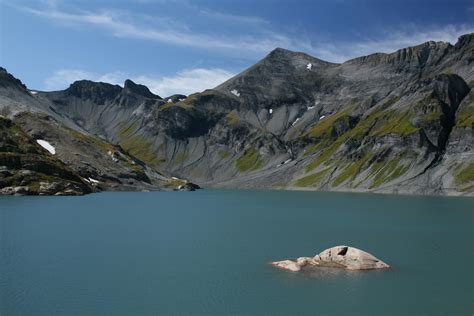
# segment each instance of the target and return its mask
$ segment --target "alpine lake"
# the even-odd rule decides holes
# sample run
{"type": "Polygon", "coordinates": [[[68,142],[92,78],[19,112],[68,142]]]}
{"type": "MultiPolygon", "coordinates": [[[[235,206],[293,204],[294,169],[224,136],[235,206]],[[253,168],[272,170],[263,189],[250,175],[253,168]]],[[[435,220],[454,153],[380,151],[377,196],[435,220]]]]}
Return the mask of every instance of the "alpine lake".
{"type": "Polygon", "coordinates": [[[255,190],[228,190],[206,189],[193,192],[121,192],[93,194],[80,197],[0,197],[0,315],[273,315],[472,315],[474,310],[474,198],[403,196],[366,194],[255,190]],[[365,250],[391,265],[391,269],[367,271],[350,271],[332,268],[323,268],[293,273],[270,266],[269,261],[314,255],[325,249],[337,245],[348,245],[365,250]]]}

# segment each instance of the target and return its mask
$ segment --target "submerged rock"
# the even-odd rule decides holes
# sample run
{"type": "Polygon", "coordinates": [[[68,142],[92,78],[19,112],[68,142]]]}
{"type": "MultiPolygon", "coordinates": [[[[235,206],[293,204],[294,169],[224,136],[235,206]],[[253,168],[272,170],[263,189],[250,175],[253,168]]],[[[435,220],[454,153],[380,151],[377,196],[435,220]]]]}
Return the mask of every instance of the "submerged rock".
{"type": "Polygon", "coordinates": [[[271,262],[272,265],[289,271],[296,272],[300,271],[304,266],[317,266],[341,268],[351,270],[366,270],[373,269],[390,268],[390,266],[371,254],[356,248],[342,245],[343,246],[336,246],[325,250],[313,257],[300,257],[296,259],[296,261],[287,259],[287,260],[271,262]]]}
{"type": "Polygon", "coordinates": [[[301,265],[294,261],[290,260],[284,260],[282,261],[272,262],[272,265],[276,266],[280,268],[294,272],[297,272],[301,270],[302,265],[301,265]]]}

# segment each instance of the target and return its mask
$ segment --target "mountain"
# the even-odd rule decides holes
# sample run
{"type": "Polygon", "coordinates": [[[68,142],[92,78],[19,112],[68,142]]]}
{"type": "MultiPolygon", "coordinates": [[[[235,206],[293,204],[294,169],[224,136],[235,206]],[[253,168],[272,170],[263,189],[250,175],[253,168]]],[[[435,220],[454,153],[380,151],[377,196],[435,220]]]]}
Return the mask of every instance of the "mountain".
{"type": "Polygon", "coordinates": [[[24,131],[33,137],[43,137],[59,144],[64,135],[85,135],[82,145],[98,148],[98,159],[91,159],[91,149],[79,149],[71,139],[63,141],[66,154],[58,155],[59,159],[80,164],[83,177],[100,177],[103,182],[109,175],[119,180],[103,189],[129,189],[123,179],[160,186],[176,178],[183,179],[208,187],[268,188],[413,194],[474,195],[474,98],[472,88],[474,84],[474,33],[460,37],[455,45],[442,42],[428,42],[387,54],[378,53],[353,59],[340,64],[326,62],[305,54],[277,48],[256,64],[217,87],[187,96],[178,95],[162,98],[150,92],[146,87],[127,80],[123,87],[88,81],[77,81],[64,91],[46,92],[31,92],[18,80],[3,70],[0,74],[0,108],[16,122],[29,127],[24,131]],[[125,172],[110,169],[107,156],[95,142],[107,144],[139,165],[140,171],[130,168],[125,172]],[[48,128],[48,123],[61,125],[61,129],[48,128]],[[77,153],[82,158],[73,160],[77,153]]]}
{"type": "MultiPolygon", "coordinates": [[[[106,84],[98,84],[85,81],[77,82],[66,91],[50,94],[57,100],[67,99],[72,105],[68,108],[61,108],[62,102],[51,102],[43,96],[43,93],[30,91],[18,80],[9,74],[4,69],[0,69],[0,117],[3,129],[0,145],[0,166],[5,172],[0,173],[0,186],[6,194],[15,194],[19,190],[26,194],[68,194],[75,195],[101,191],[117,190],[194,189],[198,187],[185,180],[167,177],[147,165],[142,161],[124,150],[119,145],[111,143],[102,137],[88,132],[87,129],[93,130],[94,126],[87,124],[87,115],[94,116],[98,113],[96,108],[87,106],[114,96],[117,102],[124,99],[123,95],[132,94],[134,99],[136,94],[146,97],[160,99],[142,86],[128,83],[126,89],[106,84]],[[52,175],[56,177],[47,181],[53,189],[47,192],[37,189],[39,182],[52,175]],[[71,180],[70,174],[74,175],[74,184],[86,184],[73,190],[65,190],[62,182],[71,180]],[[16,175],[33,171],[45,172],[37,177],[15,180],[16,175]],[[43,141],[54,149],[54,153],[50,153],[37,144],[37,140],[43,141]],[[71,120],[68,115],[74,112],[74,105],[79,105],[82,116],[74,116],[71,120]],[[48,168],[41,164],[38,168],[27,161],[36,163],[38,159],[48,161],[48,168]],[[63,177],[62,167],[68,170],[67,177],[63,177]],[[21,138],[13,137],[17,133],[21,134],[21,138]],[[29,149],[25,151],[20,150],[25,146],[29,149]],[[118,89],[122,95],[114,94],[118,89]],[[64,111],[61,114],[56,108],[64,111]],[[23,158],[28,156],[28,161],[23,158]]],[[[121,113],[115,110],[114,116],[119,118],[121,113]]],[[[107,123],[107,117],[104,113],[101,117],[107,123]]],[[[122,106],[127,107],[126,100],[122,106]]]]}
{"type": "Polygon", "coordinates": [[[2,194],[41,194],[70,195],[79,195],[92,192],[93,187],[64,164],[58,159],[51,155],[9,119],[0,118],[0,131],[1,135],[0,144],[0,186],[2,194]]]}

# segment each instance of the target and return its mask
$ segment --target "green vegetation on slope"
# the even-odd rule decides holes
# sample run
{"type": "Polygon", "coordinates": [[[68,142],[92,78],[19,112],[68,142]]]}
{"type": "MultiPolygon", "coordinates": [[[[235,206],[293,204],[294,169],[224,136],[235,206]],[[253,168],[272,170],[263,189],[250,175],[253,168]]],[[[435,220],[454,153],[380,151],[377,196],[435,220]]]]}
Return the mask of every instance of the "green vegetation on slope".
{"type": "Polygon", "coordinates": [[[304,177],[297,180],[295,184],[296,186],[303,187],[308,187],[317,185],[321,181],[331,168],[327,168],[313,174],[304,177]]]}
{"type": "Polygon", "coordinates": [[[199,100],[203,98],[206,98],[216,96],[216,95],[215,91],[210,90],[206,90],[200,93],[194,93],[190,95],[185,99],[183,101],[179,101],[175,103],[171,102],[169,102],[164,105],[160,107],[160,110],[164,110],[170,108],[174,106],[178,106],[187,109],[194,107],[195,103],[199,100]]]}
{"type": "Polygon", "coordinates": [[[474,163],[470,163],[466,165],[462,164],[461,164],[455,169],[454,178],[455,179],[455,183],[461,191],[467,191],[474,190],[474,163]]]}
{"type": "Polygon", "coordinates": [[[258,150],[254,147],[248,148],[250,149],[245,150],[244,154],[239,157],[236,161],[235,164],[237,168],[240,172],[244,172],[256,170],[262,167],[264,163],[264,162],[260,157],[258,150]]]}
{"type": "Polygon", "coordinates": [[[312,138],[326,139],[334,136],[334,126],[337,121],[347,126],[349,125],[349,115],[352,111],[352,107],[351,107],[322,119],[315,124],[306,135],[312,138]]]}
{"type": "Polygon", "coordinates": [[[218,152],[219,157],[222,159],[228,158],[231,154],[227,151],[223,149],[220,149],[218,152]]]}
{"type": "MultiPolygon", "coordinates": [[[[305,150],[305,155],[319,151],[318,155],[306,168],[307,172],[313,170],[322,164],[330,161],[329,165],[338,161],[331,159],[340,146],[350,139],[361,141],[366,136],[382,137],[390,134],[394,134],[403,137],[409,136],[417,132],[419,129],[413,126],[409,119],[412,111],[382,110],[376,110],[361,119],[354,127],[333,140],[332,137],[333,124],[341,120],[347,120],[350,114],[348,109],[335,116],[323,124],[319,122],[312,128],[308,134],[311,138],[312,136],[320,138],[320,142],[312,145],[305,150]]],[[[336,185],[345,179],[343,175],[336,181],[336,185]]],[[[344,175],[351,172],[349,169],[344,175]]]]}
{"type": "Polygon", "coordinates": [[[105,152],[111,151],[114,152],[115,150],[114,146],[111,144],[107,142],[100,139],[100,138],[85,134],[82,133],[72,129],[68,129],[67,131],[70,136],[76,140],[79,141],[89,144],[93,145],[95,147],[100,149],[105,152]]]}
{"type": "Polygon", "coordinates": [[[372,156],[369,152],[367,154],[358,160],[352,162],[336,177],[332,183],[332,186],[336,187],[343,183],[347,180],[350,179],[352,182],[357,177],[365,164],[372,156]]]}
{"type": "Polygon", "coordinates": [[[57,187],[55,191],[61,191],[73,187],[71,193],[75,194],[88,193],[92,189],[81,178],[58,159],[37,144],[35,140],[28,135],[15,124],[11,120],[0,118],[0,165],[7,168],[0,178],[0,188],[9,187],[27,186],[29,190],[28,194],[38,194],[42,183],[49,184],[55,183],[57,187]]]}
{"type": "Polygon", "coordinates": [[[456,126],[462,128],[470,128],[474,127],[474,106],[471,106],[458,112],[457,115],[456,126]]]}
{"type": "Polygon", "coordinates": [[[157,156],[151,148],[152,144],[152,141],[148,140],[145,137],[135,134],[139,127],[138,122],[134,122],[127,125],[123,126],[121,130],[119,131],[118,136],[120,140],[120,145],[127,151],[134,156],[146,163],[151,165],[155,165],[159,162],[157,156]]]}
{"type": "Polygon", "coordinates": [[[175,161],[174,159],[175,164],[179,165],[183,163],[188,157],[186,153],[181,153],[177,155],[176,154],[175,161]]]}
{"type": "Polygon", "coordinates": [[[306,172],[310,172],[318,167],[322,164],[327,162],[342,144],[344,142],[345,138],[341,136],[328,147],[326,147],[320,151],[320,153],[306,168],[306,172]]]}
{"type": "Polygon", "coordinates": [[[402,159],[402,155],[398,155],[397,157],[391,160],[387,161],[383,160],[374,164],[371,169],[371,174],[375,175],[372,183],[369,189],[380,187],[383,184],[388,183],[402,176],[408,171],[409,167],[399,163],[402,159]]]}
{"type": "Polygon", "coordinates": [[[236,112],[234,110],[226,115],[225,119],[227,123],[227,124],[234,125],[239,123],[240,122],[240,118],[236,112]]]}

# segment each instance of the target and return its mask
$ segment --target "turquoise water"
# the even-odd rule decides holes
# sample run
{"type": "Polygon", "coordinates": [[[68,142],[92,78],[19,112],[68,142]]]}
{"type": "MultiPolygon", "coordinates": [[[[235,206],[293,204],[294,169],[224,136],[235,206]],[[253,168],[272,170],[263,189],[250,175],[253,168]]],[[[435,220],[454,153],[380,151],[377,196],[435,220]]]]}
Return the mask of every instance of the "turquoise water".
{"type": "Polygon", "coordinates": [[[0,315],[176,315],[191,314],[226,315],[470,315],[474,313],[473,230],[474,200],[463,198],[411,197],[355,194],[271,191],[202,190],[195,192],[106,193],[77,197],[0,197],[0,315]],[[320,270],[310,273],[291,273],[268,266],[269,261],[291,257],[309,256],[337,244],[346,244],[367,250],[393,266],[389,271],[352,272],[330,269],[320,270]]]}

